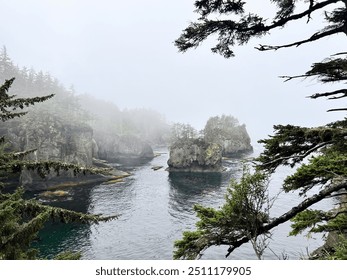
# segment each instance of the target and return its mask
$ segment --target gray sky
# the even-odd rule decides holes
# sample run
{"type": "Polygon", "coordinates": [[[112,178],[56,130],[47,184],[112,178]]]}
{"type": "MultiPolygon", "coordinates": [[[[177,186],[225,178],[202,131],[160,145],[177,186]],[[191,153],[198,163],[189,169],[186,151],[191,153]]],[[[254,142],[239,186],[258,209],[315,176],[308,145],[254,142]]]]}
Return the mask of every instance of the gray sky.
{"type": "MultiPolygon", "coordinates": [[[[322,100],[310,100],[304,97],[327,88],[313,80],[284,82],[277,76],[302,74],[312,63],[320,61],[329,55],[344,50],[345,40],[342,35],[326,39],[298,48],[281,50],[274,52],[261,53],[253,48],[259,44],[290,42],[292,38],[301,39],[318,30],[319,24],[305,25],[305,21],[292,27],[277,32],[258,41],[253,40],[246,46],[235,49],[237,57],[228,60],[211,53],[209,48],[213,42],[209,41],[196,50],[192,50],[184,54],[178,53],[173,43],[190,21],[197,17],[194,13],[193,0],[134,0],[130,1],[106,0],[95,1],[85,0],[30,0],[0,0],[1,13],[0,22],[0,45],[6,45],[9,55],[20,67],[25,66],[51,73],[67,87],[73,84],[78,93],[89,93],[101,99],[112,101],[122,109],[139,107],[152,108],[164,114],[169,121],[189,123],[201,130],[208,117],[223,114],[231,114],[246,124],[253,142],[272,133],[273,124],[291,124],[315,126],[343,117],[344,113],[326,113],[335,103],[322,100]]],[[[253,3],[255,9],[263,9],[262,14],[271,15],[271,9],[263,7],[269,0],[257,0],[257,5],[253,3]]],[[[313,19],[323,19],[322,12],[313,14],[313,19]]],[[[335,84],[331,89],[339,87],[335,84]]]]}

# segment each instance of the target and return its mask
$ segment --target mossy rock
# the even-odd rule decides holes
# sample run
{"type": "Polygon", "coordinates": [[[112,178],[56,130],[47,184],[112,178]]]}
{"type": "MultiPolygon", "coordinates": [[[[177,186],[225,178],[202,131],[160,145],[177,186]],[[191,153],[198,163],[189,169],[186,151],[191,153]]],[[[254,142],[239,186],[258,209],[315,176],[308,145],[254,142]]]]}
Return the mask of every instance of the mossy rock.
{"type": "Polygon", "coordinates": [[[152,166],[151,169],[155,171],[159,170],[160,169],[164,167],[162,166],[152,166]]]}
{"type": "Polygon", "coordinates": [[[48,198],[55,197],[64,197],[69,195],[69,192],[62,190],[58,190],[54,191],[46,191],[40,194],[39,196],[48,198]]]}
{"type": "Polygon", "coordinates": [[[113,180],[112,180],[102,183],[102,185],[110,185],[122,182],[124,182],[124,180],[122,179],[115,179],[113,180]]]}

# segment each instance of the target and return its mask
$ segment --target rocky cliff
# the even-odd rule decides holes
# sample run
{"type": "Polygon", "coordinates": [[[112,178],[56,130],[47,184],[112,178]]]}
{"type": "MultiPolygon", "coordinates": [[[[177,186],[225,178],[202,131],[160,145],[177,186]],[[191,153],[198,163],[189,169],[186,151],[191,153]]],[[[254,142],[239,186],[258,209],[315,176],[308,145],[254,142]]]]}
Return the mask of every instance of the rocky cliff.
{"type": "Polygon", "coordinates": [[[103,136],[101,135],[95,138],[98,144],[98,155],[100,159],[106,160],[110,162],[115,162],[120,161],[126,159],[153,159],[154,155],[153,151],[150,145],[135,136],[129,135],[120,136],[114,135],[103,136]]]}
{"type": "Polygon", "coordinates": [[[205,141],[212,143],[217,143],[222,146],[223,150],[223,156],[229,157],[236,156],[253,151],[253,147],[251,145],[251,140],[246,129],[246,125],[240,125],[237,119],[231,116],[222,115],[222,116],[211,117],[207,122],[203,131],[205,141]]]}
{"type": "Polygon", "coordinates": [[[233,132],[218,141],[223,148],[223,156],[230,157],[235,156],[253,151],[253,148],[251,144],[251,140],[246,129],[245,125],[242,125],[235,128],[234,128],[233,132]]]}
{"type": "MultiPolygon", "coordinates": [[[[97,148],[93,136],[93,132],[90,126],[81,124],[70,124],[63,122],[56,117],[50,114],[39,115],[31,114],[26,118],[9,122],[1,128],[1,134],[6,135],[6,139],[9,143],[8,150],[21,151],[36,149],[36,151],[28,155],[28,160],[35,161],[56,161],[77,164],[81,166],[89,167],[93,166],[93,154],[97,148]]],[[[35,172],[25,170],[20,174],[19,183],[23,186],[29,189],[46,189],[51,186],[73,177],[73,172],[63,172],[57,177],[54,171],[44,179],[40,178],[35,172]]],[[[75,180],[88,180],[92,178],[83,176],[75,180]]],[[[95,178],[100,175],[93,175],[95,178]]]]}
{"type": "MultiPolygon", "coordinates": [[[[31,113],[19,120],[13,120],[0,128],[1,135],[6,135],[6,139],[10,144],[7,148],[13,151],[23,151],[36,149],[36,151],[28,155],[28,160],[34,161],[38,160],[43,161],[56,161],[75,164],[87,167],[94,167],[96,158],[104,159],[110,162],[118,161],[126,159],[152,159],[154,155],[153,151],[149,144],[134,136],[100,135],[96,135],[95,139],[93,130],[89,125],[82,123],[68,123],[55,115],[41,112],[31,112],[31,113]]],[[[53,186],[58,185],[94,182],[107,180],[103,175],[81,175],[75,176],[73,171],[62,171],[58,177],[53,171],[43,179],[33,171],[23,170],[19,179],[19,183],[28,189],[39,190],[44,190],[53,186]]],[[[119,171],[114,170],[113,175],[118,176],[119,171]]]]}
{"type": "Polygon", "coordinates": [[[171,145],[170,150],[170,156],[168,162],[168,171],[199,172],[219,172],[223,170],[222,163],[222,148],[219,144],[213,143],[208,143],[201,139],[189,139],[185,140],[178,141],[171,145]]]}

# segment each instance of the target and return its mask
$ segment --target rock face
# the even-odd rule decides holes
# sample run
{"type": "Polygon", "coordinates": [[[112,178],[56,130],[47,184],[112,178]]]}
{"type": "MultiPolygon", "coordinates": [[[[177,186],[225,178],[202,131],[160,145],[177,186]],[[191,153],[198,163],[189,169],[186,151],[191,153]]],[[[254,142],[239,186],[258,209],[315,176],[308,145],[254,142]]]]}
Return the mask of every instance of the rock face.
{"type": "Polygon", "coordinates": [[[31,124],[27,127],[25,123],[15,122],[10,123],[5,129],[6,138],[11,144],[10,149],[16,151],[23,151],[32,149],[36,149],[38,150],[28,156],[30,160],[59,161],[83,165],[84,166],[92,166],[93,152],[93,130],[87,125],[62,124],[58,121],[52,119],[39,124],[31,124]]]}
{"type": "Polygon", "coordinates": [[[251,144],[251,140],[247,132],[245,125],[241,125],[233,129],[233,132],[221,139],[220,142],[223,148],[223,156],[228,156],[226,157],[239,155],[245,153],[252,152],[253,148],[251,144]]]}
{"type": "Polygon", "coordinates": [[[222,146],[223,150],[223,156],[227,157],[231,157],[254,151],[251,144],[251,140],[246,129],[245,125],[232,124],[228,125],[228,123],[225,124],[226,121],[220,118],[216,117],[211,119],[217,123],[211,123],[211,122],[206,125],[204,132],[204,138],[206,142],[217,143],[222,146]]]}
{"type": "Polygon", "coordinates": [[[140,139],[134,136],[129,135],[127,136],[120,137],[120,140],[118,145],[120,158],[121,157],[126,157],[153,158],[154,156],[153,150],[149,144],[140,140],[140,139]]]}
{"type": "Polygon", "coordinates": [[[116,136],[100,138],[97,139],[98,145],[99,150],[98,151],[99,158],[112,162],[113,162],[125,159],[153,159],[154,155],[153,151],[150,145],[142,140],[135,136],[129,135],[124,136],[116,136]]]}
{"type": "Polygon", "coordinates": [[[170,156],[168,162],[168,171],[197,172],[218,172],[222,171],[222,148],[219,144],[213,143],[208,143],[203,140],[199,139],[182,140],[175,143],[170,147],[170,156]]]}
{"type": "MultiPolygon", "coordinates": [[[[154,157],[153,149],[142,140],[134,136],[125,136],[95,137],[93,130],[89,125],[80,123],[68,123],[50,114],[44,116],[37,114],[31,114],[29,119],[13,120],[0,128],[0,135],[6,135],[6,140],[10,143],[9,150],[16,151],[24,151],[34,149],[37,150],[27,156],[28,160],[33,161],[57,161],[65,163],[72,163],[80,166],[91,167],[95,166],[95,158],[105,159],[108,161],[115,161],[123,159],[150,159],[154,157]]],[[[105,181],[107,176],[99,175],[76,175],[71,171],[61,171],[58,177],[53,171],[43,179],[36,172],[23,170],[19,178],[15,177],[12,182],[17,185],[20,184],[27,189],[34,190],[45,190],[57,185],[71,185],[92,183],[105,181]]]]}
{"type": "MultiPolygon", "coordinates": [[[[45,119],[41,122],[33,124],[26,125],[26,123],[17,121],[11,122],[4,128],[3,133],[11,144],[10,149],[16,151],[21,151],[38,149],[27,156],[29,160],[34,161],[38,160],[43,161],[57,161],[76,164],[89,167],[93,166],[93,151],[97,148],[93,139],[93,130],[87,125],[79,125],[62,123],[53,118],[51,119],[45,119]]],[[[60,183],[65,180],[73,178],[73,172],[67,171],[61,172],[60,176],[56,176],[55,172],[52,172],[43,179],[34,171],[22,170],[19,180],[19,183],[28,189],[39,190],[44,190],[54,184],[60,183]]],[[[81,176],[73,179],[81,181],[86,180],[90,180],[91,176],[81,176]]],[[[96,178],[100,175],[92,175],[96,178]]]]}

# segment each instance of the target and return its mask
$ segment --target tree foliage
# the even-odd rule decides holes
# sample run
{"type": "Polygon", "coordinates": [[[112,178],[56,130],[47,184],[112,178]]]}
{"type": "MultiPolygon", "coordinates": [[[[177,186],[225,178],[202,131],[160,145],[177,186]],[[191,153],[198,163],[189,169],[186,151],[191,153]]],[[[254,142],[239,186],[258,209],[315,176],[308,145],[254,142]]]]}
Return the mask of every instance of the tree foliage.
{"type": "MultiPolygon", "coordinates": [[[[85,214],[50,206],[44,205],[34,199],[28,200],[23,198],[24,192],[24,188],[18,188],[14,193],[8,194],[0,193],[0,260],[9,259],[15,260],[26,259],[36,259],[38,256],[38,250],[32,249],[31,244],[37,237],[38,232],[43,228],[45,223],[49,220],[65,223],[97,223],[101,221],[107,221],[115,218],[116,216],[103,217],[96,215],[85,214]]],[[[58,259],[75,258],[79,255],[77,253],[65,252],[57,256],[58,259]]]]}
{"type": "Polygon", "coordinates": [[[257,48],[262,51],[269,50],[275,50],[287,47],[298,46],[335,34],[342,33],[346,33],[346,2],[343,0],[307,1],[303,0],[299,1],[275,0],[270,1],[277,5],[277,12],[271,22],[266,18],[251,11],[246,10],[247,1],[237,0],[197,0],[195,3],[196,11],[200,16],[197,21],[190,24],[176,41],[176,46],[183,52],[193,47],[197,47],[212,34],[217,34],[217,39],[218,43],[212,49],[213,52],[218,53],[227,58],[234,56],[234,52],[231,48],[235,45],[243,45],[249,42],[250,38],[262,37],[268,34],[271,30],[279,29],[292,22],[306,18],[308,23],[313,13],[317,11],[323,12],[326,26],[320,30],[313,33],[310,37],[287,44],[275,46],[261,45],[257,48]],[[303,3],[306,7],[301,11],[297,13],[298,6],[303,3]],[[336,8],[336,4],[340,4],[336,8]]]}
{"type": "Polygon", "coordinates": [[[9,79],[11,80],[6,80],[4,84],[0,88],[0,106],[1,114],[0,112],[1,121],[6,121],[18,117],[24,116],[27,113],[22,111],[20,112],[16,112],[20,109],[24,109],[24,107],[28,107],[36,103],[45,101],[53,97],[55,95],[49,95],[41,97],[27,98],[17,98],[13,95],[11,96],[7,94],[7,93],[13,82],[15,78],[9,79]]]}
{"type": "Polygon", "coordinates": [[[196,225],[197,227],[196,231],[183,233],[183,239],[175,242],[176,250],[174,254],[174,258],[194,259],[201,255],[205,249],[211,246],[227,245],[232,244],[240,238],[245,236],[251,240],[253,245],[256,246],[259,233],[265,223],[269,223],[269,211],[271,204],[268,194],[268,179],[266,174],[258,173],[252,175],[245,166],[241,181],[232,180],[226,196],[226,202],[221,209],[207,208],[200,205],[195,205],[194,208],[199,219],[196,225]]]}
{"type": "MultiPolygon", "coordinates": [[[[117,217],[103,217],[96,215],[90,215],[44,205],[33,199],[27,200],[23,198],[24,192],[24,188],[19,188],[13,193],[4,193],[0,190],[0,259],[34,259],[38,257],[38,251],[31,248],[31,244],[35,239],[40,229],[42,229],[46,221],[51,220],[66,223],[76,222],[81,223],[96,223],[100,221],[106,221],[117,217]]],[[[76,165],[50,161],[32,161],[25,159],[28,155],[34,152],[34,150],[22,151],[8,151],[5,149],[6,141],[5,136],[2,136],[0,146],[0,179],[4,179],[12,174],[21,172],[24,169],[31,169],[36,171],[43,177],[50,172],[54,172],[58,173],[62,170],[68,170],[73,169],[75,173],[84,172],[100,172],[100,170],[94,169],[87,169],[76,165]]],[[[30,98],[18,98],[8,95],[8,91],[15,78],[6,81],[0,88],[0,103],[1,121],[4,122],[11,119],[24,116],[27,112],[21,109],[53,97],[52,95],[30,98]]],[[[59,259],[77,258],[78,254],[66,252],[56,257],[59,259]]],[[[0,187],[4,184],[0,181],[0,187]]]]}
{"type": "Polygon", "coordinates": [[[178,123],[174,123],[171,127],[170,139],[170,143],[172,144],[180,142],[186,142],[192,140],[194,140],[198,138],[198,134],[195,128],[193,127],[189,124],[178,123]]]}
{"type": "Polygon", "coordinates": [[[239,126],[239,122],[236,118],[232,116],[223,115],[221,116],[217,116],[209,118],[205,125],[203,133],[204,133],[204,137],[207,142],[215,142],[218,140],[224,140],[230,138],[230,134],[231,135],[235,134],[235,128],[239,126]],[[220,139],[215,139],[218,138],[220,139]]]}
{"type": "MultiPolygon", "coordinates": [[[[331,259],[346,259],[347,211],[346,195],[347,187],[347,148],[346,144],[347,118],[317,127],[310,128],[291,125],[274,125],[274,136],[258,141],[264,145],[264,150],[254,161],[255,175],[244,174],[238,186],[245,184],[253,185],[245,179],[252,178],[257,184],[259,173],[270,177],[281,166],[296,167],[295,173],[284,179],[282,188],[285,192],[298,191],[303,201],[279,217],[267,217],[263,220],[258,220],[256,231],[249,231],[249,224],[245,221],[239,225],[239,229],[230,227],[228,222],[238,214],[240,218],[249,213],[245,209],[241,212],[234,208],[228,213],[199,206],[195,207],[199,220],[196,231],[185,233],[182,240],[176,242],[175,258],[197,258],[208,247],[216,245],[229,245],[227,257],[237,248],[259,236],[267,235],[279,225],[290,220],[292,221],[291,236],[305,232],[312,233],[336,233],[340,235],[340,240],[330,247],[322,258],[331,259]],[[329,210],[319,209],[318,202],[333,197],[338,199],[338,206],[329,210]],[[223,216],[218,224],[208,220],[216,217],[216,213],[223,216]],[[311,209],[314,205],[317,209],[311,209]]],[[[340,33],[347,35],[347,2],[343,0],[309,1],[296,1],[276,0],[270,1],[277,5],[277,12],[271,22],[257,14],[246,11],[246,1],[235,1],[204,0],[195,2],[196,11],[201,17],[187,27],[176,41],[176,45],[182,52],[198,46],[211,35],[217,34],[217,45],[211,50],[228,58],[234,56],[232,48],[235,44],[242,45],[248,43],[251,38],[262,37],[275,29],[282,28],[294,21],[306,18],[308,25],[313,19],[313,14],[318,11],[324,14],[325,27],[313,33],[310,37],[281,45],[260,45],[257,49],[261,51],[274,50],[301,45],[340,33]]],[[[347,78],[346,57],[347,53],[338,53],[320,62],[314,63],[306,73],[296,76],[283,76],[287,80],[312,77],[323,83],[333,83],[342,85],[340,89],[327,92],[315,92],[309,98],[327,97],[331,99],[340,99],[347,96],[347,89],[342,87],[347,78]]],[[[230,196],[230,190],[222,210],[229,206],[234,200],[240,202],[237,195],[230,196]]],[[[347,110],[343,107],[329,110],[347,110]]],[[[235,189],[234,182],[231,189],[235,189]]]]}

